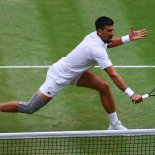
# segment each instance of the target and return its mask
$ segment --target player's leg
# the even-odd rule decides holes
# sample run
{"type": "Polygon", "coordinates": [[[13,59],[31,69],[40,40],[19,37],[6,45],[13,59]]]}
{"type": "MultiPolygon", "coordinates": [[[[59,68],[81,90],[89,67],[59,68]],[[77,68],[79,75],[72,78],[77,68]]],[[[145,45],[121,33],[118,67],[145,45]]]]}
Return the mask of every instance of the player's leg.
{"type": "MultiPolygon", "coordinates": [[[[93,73],[89,71],[85,71],[87,72],[84,72],[77,82],[77,86],[85,87],[93,89],[99,92],[100,96],[101,102],[107,113],[109,114],[109,118],[112,125],[116,125],[117,128],[116,129],[125,129],[127,128],[123,127],[118,119],[116,111],[115,101],[114,100],[108,84],[108,83],[101,78],[97,76],[93,73]]],[[[114,128],[110,126],[109,129],[115,129],[115,127],[114,128]]]]}
{"type": "Polygon", "coordinates": [[[30,114],[38,110],[44,106],[46,104],[53,98],[51,97],[49,97],[45,95],[39,90],[38,91],[34,96],[33,96],[29,102],[14,101],[10,101],[3,103],[0,104],[0,111],[3,112],[19,112],[26,113],[30,114]]]}
{"type": "Polygon", "coordinates": [[[30,114],[38,110],[48,103],[51,99],[61,91],[65,88],[64,87],[68,84],[68,81],[66,79],[62,79],[54,70],[52,66],[51,66],[48,71],[45,82],[43,84],[39,89],[35,95],[33,96],[29,102],[17,101],[10,101],[3,103],[0,104],[0,111],[3,112],[17,112],[26,113],[30,114]],[[57,80],[59,81],[60,77],[62,83],[59,83],[55,81],[57,80]]]}
{"type": "Polygon", "coordinates": [[[49,97],[45,95],[39,90],[38,91],[34,96],[33,96],[29,102],[24,102],[20,101],[19,104],[19,112],[24,113],[31,114],[35,112],[40,109],[49,102],[52,98],[53,97],[49,97]]]}

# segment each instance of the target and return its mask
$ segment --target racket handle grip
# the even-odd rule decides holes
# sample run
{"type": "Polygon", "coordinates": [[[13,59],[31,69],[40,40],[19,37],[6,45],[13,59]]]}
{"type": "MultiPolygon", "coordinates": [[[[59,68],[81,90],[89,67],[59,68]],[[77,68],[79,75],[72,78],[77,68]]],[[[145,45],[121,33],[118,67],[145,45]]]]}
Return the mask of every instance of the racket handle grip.
{"type": "Polygon", "coordinates": [[[142,94],[142,99],[148,98],[150,96],[147,94],[143,95],[142,94]]]}

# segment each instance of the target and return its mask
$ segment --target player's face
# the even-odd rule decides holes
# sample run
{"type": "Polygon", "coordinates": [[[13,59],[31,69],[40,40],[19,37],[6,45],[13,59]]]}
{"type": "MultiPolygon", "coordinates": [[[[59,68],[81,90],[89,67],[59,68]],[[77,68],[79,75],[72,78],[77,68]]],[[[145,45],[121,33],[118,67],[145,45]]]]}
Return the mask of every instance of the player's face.
{"type": "Polygon", "coordinates": [[[98,34],[102,40],[106,43],[109,43],[111,40],[114,34],[114,26],[112,25],[107,26],[109,25],[105,26],[104,27],[104,28],[98,30],[98,34]]]}

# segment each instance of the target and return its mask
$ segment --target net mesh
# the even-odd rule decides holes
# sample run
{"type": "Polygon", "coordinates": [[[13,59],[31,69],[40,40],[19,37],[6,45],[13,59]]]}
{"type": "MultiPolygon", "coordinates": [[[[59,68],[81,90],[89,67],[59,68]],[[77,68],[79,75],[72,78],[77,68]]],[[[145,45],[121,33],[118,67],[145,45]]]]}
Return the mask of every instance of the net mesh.
{"type": "MultiPolygon", "coordinates": [[[[155,135],[151,133],[135,134],[128,133],[116,134],[117,133],[115,130],[115,134],[113,134],[106,132],[106,135],[100,133],[100,135],[94,134],[70,135],[65,136],[65,133],[63,136],[58,135],[51,136],[50,134],[45,136],[41,136],[38,134],[34,136],[23,137],[25,136],[15,137],[11,136],[10,138],[5,136],[1,137],[0,140],[0,155],[151,155],[155,154],[155,135]]],[[[33,134],[32,132],[31,135],[33,134]]]]}

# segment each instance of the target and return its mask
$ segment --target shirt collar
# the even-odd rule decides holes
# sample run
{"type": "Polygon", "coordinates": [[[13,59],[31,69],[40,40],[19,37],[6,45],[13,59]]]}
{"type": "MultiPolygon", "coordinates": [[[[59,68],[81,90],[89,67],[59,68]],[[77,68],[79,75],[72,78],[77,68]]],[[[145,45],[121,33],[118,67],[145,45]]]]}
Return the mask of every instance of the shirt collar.
{"type": "Polygon", "coordinates": [[[96,30],[94,33],[96,37],[96,38],[103,46],[107,48],[107,46],[108,44],[103,42],[103,40],[98,36],[96,30]]]}

